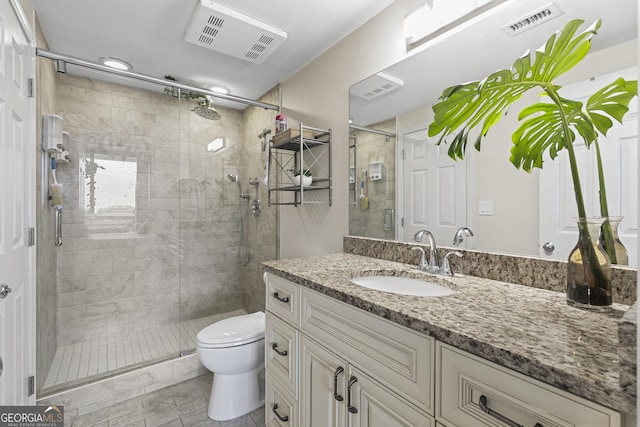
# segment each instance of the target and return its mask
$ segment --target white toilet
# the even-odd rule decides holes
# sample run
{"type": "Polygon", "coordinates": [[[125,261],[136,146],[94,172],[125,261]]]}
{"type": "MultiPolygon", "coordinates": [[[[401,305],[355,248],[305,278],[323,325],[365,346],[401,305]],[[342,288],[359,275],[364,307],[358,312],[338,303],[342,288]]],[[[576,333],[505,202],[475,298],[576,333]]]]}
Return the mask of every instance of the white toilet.
{"type": "Polygon", "coordinates": [[[214,420],[221,421],[233,419],[241,416],[256,409],[264,404],[264,390],[259,381],[263,377],[265,353],[264,348],[265,324],[265,315],[263,311],[250,314],[238,316],[218,321],[198,332],[196,348],[199,359],[206,368],[214,373],[211,393],[208,410],[208,417],[214,420]]]}

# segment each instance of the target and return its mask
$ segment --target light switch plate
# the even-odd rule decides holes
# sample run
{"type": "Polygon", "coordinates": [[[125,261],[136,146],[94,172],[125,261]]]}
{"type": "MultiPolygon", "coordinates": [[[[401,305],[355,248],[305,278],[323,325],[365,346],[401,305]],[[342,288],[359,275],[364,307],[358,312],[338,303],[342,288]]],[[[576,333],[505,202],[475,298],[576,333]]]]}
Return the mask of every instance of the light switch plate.
{"type": "Polygon", "coordinates": [[[487,216],[493,215],[493,201],[489,200],[483,200],[479,201],[479,215],[489,215],[487,216]]]}

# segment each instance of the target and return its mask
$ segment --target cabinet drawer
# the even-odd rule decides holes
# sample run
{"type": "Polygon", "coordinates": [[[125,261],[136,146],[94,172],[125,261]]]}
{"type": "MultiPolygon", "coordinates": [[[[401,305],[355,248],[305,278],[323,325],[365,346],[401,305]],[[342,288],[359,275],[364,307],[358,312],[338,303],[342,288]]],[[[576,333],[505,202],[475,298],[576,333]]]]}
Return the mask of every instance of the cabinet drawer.
{"type": "Polygon", "coordinates": [[[437,393],[436,418],[448,426],[502,426],[507,424],[498,420],[501,415],[518,425],[533,426],[537,423],[543,426],[619,427],[621,422],[619,413],[512,371],[442,343],[437,343],[436,352],[436,362],[438,374],[436,387],[437,393]],[[492,411],[491,415],[481,409],[481,399],[486,408],[492,411]]]}
{"type": "Polygon", "coordinates": [[[297,367],[298,359],[298,332],[290,325],[281,320],[267,311],[266,320],[265,341],[266,365],[288,391],[297,399],[298,393],[297,387],[298,381],[298,371],[297,367]]]}
{"type": "Polygon", "coordinates": [[[303,288],[301,294],[301,330],[328,346],[334,349],[378,381],[432,416],[434,412],[434,368],[433,357],[435,341],[430,337],[420,334],[381,318],[310,290],[303,288]]]}
{"type": "Polygon", "coordinates": [[[299,328],[299,285],[269,273],[265,273],[263,277],[266,285],[266,310],[270,311],[294,326],[299,328]]]}
{"type": "Polygon", "coordinates": [[[272,373],[267,368],[266,372],[265,385],[266,390],[265,395],[265,425],[271,427],[299,427],[298,412],[298,407],[296,399],[287,391],[280,386],[279,383],[272,381],[272,373]]]}

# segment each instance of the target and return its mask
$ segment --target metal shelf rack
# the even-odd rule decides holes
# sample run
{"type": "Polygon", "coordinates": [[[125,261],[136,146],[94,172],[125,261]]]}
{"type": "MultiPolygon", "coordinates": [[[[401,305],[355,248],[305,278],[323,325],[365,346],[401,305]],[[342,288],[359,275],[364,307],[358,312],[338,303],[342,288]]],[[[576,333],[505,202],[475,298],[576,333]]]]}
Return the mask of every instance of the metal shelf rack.
{"type": "Polygon", "coordinates": [[[305,125],[301,122],[297,129],[290,129],[280,135],[275,135],[269,146],[267,166],[267,175],[268,205],[283,205],[302,206],[306,204],[332,204],[332,197],[331,152],[332,138],[332,129],[321,129],[305,125]],[[311,186],[303,186],[302,182],[297,186],[294,181],[292,169],[306,169],[312,171],[313,179],[311,186]],[[309,197],[311,193],[318,194],[318,197],[309,197]],[[322,197],[323,192],[327,193],[326,198],[322,197]]]}

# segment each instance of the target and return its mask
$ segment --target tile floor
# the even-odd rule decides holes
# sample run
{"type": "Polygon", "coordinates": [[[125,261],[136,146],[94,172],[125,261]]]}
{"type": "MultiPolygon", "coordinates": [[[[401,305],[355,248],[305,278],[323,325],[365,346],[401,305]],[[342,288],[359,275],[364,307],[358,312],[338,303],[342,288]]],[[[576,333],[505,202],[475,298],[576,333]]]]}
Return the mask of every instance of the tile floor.
{"type": "Polygon", "coordinates": [[[247,314],[243,309],[230,312],[194,319],[175,324],[159,326],[100,338],[59,347],[56,352],[43,389],[48,389],[65,385],[77,384],[89,378],[99,377],[117,371],[122,371],[133,366],[138,366],[160,360],[169,356],[177,355],[182,349],[195,349],[196,335],[200,330],[214,322],[233,316],[247,314]]]}
{"type": "Polygon", "coordinates": [[[263,427],[265,423],[264,409],[261,408],[237,419],[221,422],[208,419],[207,414],[208,402],[211,388],[212,374],[209,374],[156,391],[80,417],[66,417],[65,422],[65,427],[125,427],[205,427],[263,427]]]}

